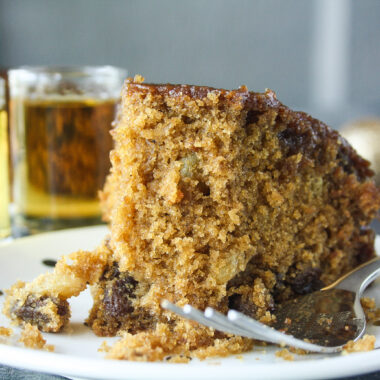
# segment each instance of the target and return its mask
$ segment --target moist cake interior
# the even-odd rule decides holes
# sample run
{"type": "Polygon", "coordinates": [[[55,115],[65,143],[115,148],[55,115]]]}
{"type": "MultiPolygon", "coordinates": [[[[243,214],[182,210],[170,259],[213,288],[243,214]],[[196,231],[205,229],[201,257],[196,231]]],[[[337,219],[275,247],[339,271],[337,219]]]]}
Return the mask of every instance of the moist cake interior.
{"type": "Polygon", "coordinates": [[[15,321],[35,323],[42,331],[57,331],[67,324],[69,309],[65,301],[91,284],[94,303],[86,323],[100,336],[122,335],[121,340],[107,352],[111,358],[136,360],[160,360],[173,355],[180,361],[193,356],[225,355],[244,351],[252,347],[252,341],[205,328],[162,309],[159,304],[163,298],[182,306],[189,303],[200,309],[211,306],[224,313],[233,308],[269,324],[273,321],[276,305],[285,300],[318,289],[374,256],[374,233],[368,226],[380,208],[380,194],[373,182],[369,163],[357,155],[344,139],[324,124],[304,113],[292,111],[278,101],[274,92],[252,93],[244,86],[232,91],[185,85],[146,85],[139,76],[125,83],[121,110],[112,133],[115,147],[111,154],[112,168],[101,197],[105,219],[109,222],[110,236],[93,252],[78,251],[70,256],[70,265],[64,257],[57,265],[53,274],[44,275],[29,284],[18,283],[8,293],[4,312],[15,321]]]}

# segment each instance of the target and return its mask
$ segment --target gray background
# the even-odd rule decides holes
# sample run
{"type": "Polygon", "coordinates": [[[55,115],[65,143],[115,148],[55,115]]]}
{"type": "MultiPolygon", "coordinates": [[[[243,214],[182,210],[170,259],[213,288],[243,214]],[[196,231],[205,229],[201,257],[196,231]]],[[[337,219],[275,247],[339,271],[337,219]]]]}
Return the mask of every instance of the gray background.
{"type": "MultiPolygon", "coordinates": [[[[139,72],[150,82],[190,83],[230,88],[245,84],[252,90],[259,91],[270,88],[276,91],[280,100],[292,107],[306,110],[337,128],[348,120],[369,115],[380,115],[380,0],[201,0],[0,0],[0,69],[23,65],[98,65],[109,64],[127,68],[131,76],[139,72]]],[[[57,378],[12,369],[0,366],[0,379],[50,379],[57,378]]],[[[359,379],[380,379],[379,372],[359,379]]]]}
{"type": "Polygon", "coordinates": [[[337,127],[348,118],[359,116],[365,112],[380,114],[380,1],[374,0],[351,1],[345,0],[191,0],[0,0],[0,68],[22,65],[83,64],[97,65],[110,64],[127,68],[130,74],[140,73],[149,81],[199,84],[230,88],[244,84],[258,92],[270,87],[276,91],[280,100],[293,107],[307,110],[337,127]]]}

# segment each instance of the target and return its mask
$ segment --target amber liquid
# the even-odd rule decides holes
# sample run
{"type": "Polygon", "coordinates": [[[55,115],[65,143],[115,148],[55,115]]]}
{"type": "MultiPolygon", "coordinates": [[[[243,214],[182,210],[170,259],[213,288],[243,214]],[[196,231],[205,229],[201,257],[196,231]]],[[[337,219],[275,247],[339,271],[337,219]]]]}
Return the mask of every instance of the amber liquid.
{"type": "Polygon", "coordinates": [[[18,136],[14,139],[20,142],[17,152],[13,152],[16,159],[14,165],[15,172],[14,193],[16,212],[21,227],[26,227],[30,233],[62,228],[93,224],[100,222],[100,211],[97,193],[102,188],[110,167],[109,155],[112,145],[112,140],[109,132],[115,116],[116,100],[77,99],[57,98],[45,100],[26,100],[13,104],[16,109],[14,121],[18,136]]]}
{"type": "Polygon", "coordinates": [[[10,222],[8,209],[9,203],[9,183],[8,160],[8,144],[7,121],[7,115],[6,111],[0,109],[0,239],[10,235],[10,222]]]}

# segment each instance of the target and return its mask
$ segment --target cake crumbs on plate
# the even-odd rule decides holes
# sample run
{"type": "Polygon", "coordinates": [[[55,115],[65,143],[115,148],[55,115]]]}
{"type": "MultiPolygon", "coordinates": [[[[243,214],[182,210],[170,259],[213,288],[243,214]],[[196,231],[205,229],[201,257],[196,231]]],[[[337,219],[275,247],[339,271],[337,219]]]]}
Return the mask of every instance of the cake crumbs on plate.
{"type": "Polygon", "coordinates": [[[13,332],[14,331],[10,328],[8,328],[1,326],[0,327],[0,336],[7,337],[8,337],[12,336],[13,332]]]}
{"type": "Polygon", "coordinates": [[[345,355],[350,354],[348,353],[363,352],[371,351],[374,349],[376,340],[375,336],[366,334],[363,337],[355,342],[353,341],[349,341],[344,347],[342,354],[345,355]]]}
{"type": "MultiPolygon", "coordinates": [[[[177,363],[175,364],[182,363],[188,363],[191,361],[191,357],[178,354],[180,355],[167,356],[169,357],[165,358],[165,361],[171,363],[177,363]]],[[[212,364],[211,362],[210,364],[212,364]]]]}
{"type": "Polygon", "coordinates": [[[103,352],[108,353],[111,349],[111,345],[110,347],[106,341],[103,341],[97,351],[99,352],[103,352]]]}
{"type": "Polygon", "coordinates": [[[275,355],[275,356],[283,359],[287,361],[294,361],[294,355],[290,353],[288,349],[286,349],[286,348],[276,352],[275,355]]]}
{"type": "Polygon", "coordinates": [[[375,298],[363,297],[361,299],[361,304],[364,310],[365,315],[368,322],[371,323],[379,322],[380,320],[380,308],[378,308],[374,299],[375,298]]]}
{"type": "Polygon", "coordinates": [[[291,347],[289,347],[289,351],[295,354],[300,355],[306,355],[310,353],[309,351],[299,348],[291,347]]]}
{"type": "Polygon", "coordinates": [[[53,352],[55,348],[54,345],[46,344],[46,340],[43,337],[41,333],[36,326],[31,325],[30,323],[26,323],[21,333],[20,337],[19,342],[23,343],[25,347],[35,349],[40,349],[48,351],[53,352]]]}

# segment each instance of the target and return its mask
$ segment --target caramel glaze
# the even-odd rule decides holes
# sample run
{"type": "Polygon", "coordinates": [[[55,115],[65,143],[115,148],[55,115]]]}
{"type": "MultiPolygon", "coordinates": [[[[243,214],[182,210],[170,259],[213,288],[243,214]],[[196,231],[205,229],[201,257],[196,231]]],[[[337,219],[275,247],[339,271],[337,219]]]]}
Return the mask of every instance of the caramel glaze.
{"type": "Polygon", "coordinates": [[[237,89],[233,90],[218,89],[205,86],[170,84],[155,84],[135,82],[131,79],[127,79],[124,90],[129,95],[135,92],[150,93],[154,96],[172,97],[187,97],[191,99],[206,99],[209,93],[218,95],[220,99],[230,103],[235,103],[242,106],[247,112],[247,116],[253,113],[259,113],[273,108],[279,111],[275,122],[285,124],[288,128],[279,133],[279,138],[289,155],[300,152],[307,158],[322,163],[324,155],[320,153],[332,145],[338,144],[337,158],[341,161],[341,166],[345,172],[356,175],[360,182],[375,174],[370,168],[370,163],[358,155],[348,142],[335,131],[322,122],[303,112],[294,112],[278,100],[274,91],[267,89],[264,93],[250,92],[246,86],[241,86],[237,89]]]}

